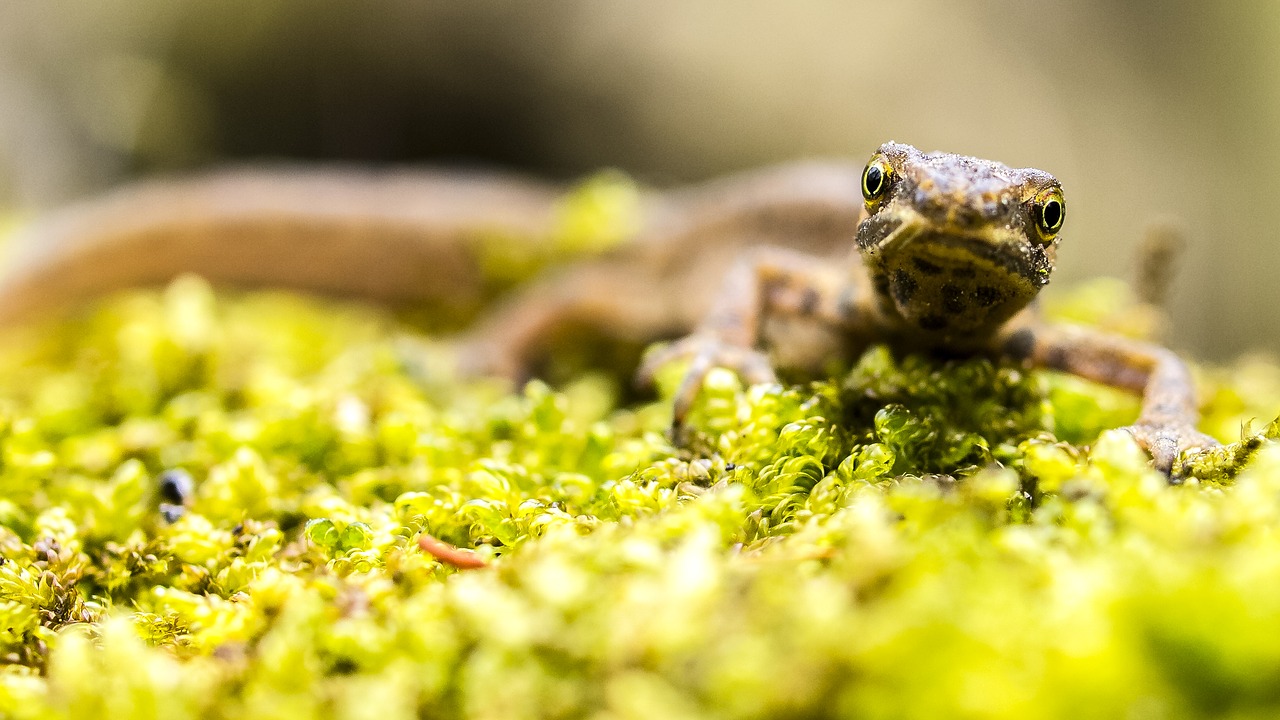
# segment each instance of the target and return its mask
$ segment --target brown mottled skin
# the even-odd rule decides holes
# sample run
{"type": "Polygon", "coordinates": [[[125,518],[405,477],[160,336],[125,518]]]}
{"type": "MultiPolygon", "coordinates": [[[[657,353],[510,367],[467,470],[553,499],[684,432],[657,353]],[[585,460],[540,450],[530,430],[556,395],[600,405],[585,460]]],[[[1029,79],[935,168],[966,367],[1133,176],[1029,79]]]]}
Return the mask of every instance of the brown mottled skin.
{"type": "MultiPolygon", "coordinates": [[[[589,262],[564,267],[516,292],[482,319],[460,342],[463,369],[519,376],[552,333],[567,325],[588,325],[614,336],[647,341],[698,328],[691,336],[648,358],[641,376],[678,355],[693,361],[676,401],[675,424],[681,424],[709,368],[724,364],[753,382],[773,379],[772,363],[758,350],[768,320],[798,318],[836,330],[854,347],[880,339],[905,349],[942,349],[949,353],[1000,353],[1144,394],[1143,412],[1131,431],[1166,473],[1182,452],[1216,443],[1195,431],[1196,409],[1189,372],[1176,356],[1161,348],[1085,330],[1042,326],[1024,309],[1049,277],[1059,236],[1044,230],[1045,202],[1056,197],[1061,223],[1061,194],[1052,175],[954,155],[921,153],[908,146],[888,142],[872,159],[884,183],[849,165],[812,163],[766,169],[687,189],[644,196],[639,230],[628,244],[589,262]],[[857,261],[842,262],[856,227],[857,261]],[[731,268],[722,290],[714,281],[731,268]]],[[[19,322],[124,287],[160,283],[188,271],[225,285],[284,287],[398,304],[483,295],[482,246],[490,242],[541,243],[553,232],[560,189],[507,174],[450,171],[364,172],[356,170],[249,169],[136,185],[54,214],[20,233],[0,280],[0,322],[19,322]]],[[[791,362],[813,360],[801,344],[787,344],[791,362]]]]}

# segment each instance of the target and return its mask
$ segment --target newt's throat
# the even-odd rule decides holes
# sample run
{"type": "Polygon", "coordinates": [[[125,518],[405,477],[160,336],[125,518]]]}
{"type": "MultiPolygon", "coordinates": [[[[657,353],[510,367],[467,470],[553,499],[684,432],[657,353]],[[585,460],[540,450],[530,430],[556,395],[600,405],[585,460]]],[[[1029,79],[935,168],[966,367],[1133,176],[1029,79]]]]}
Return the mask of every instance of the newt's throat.
{"type": "Polygon", "coordinates": [[[923,230],[910,235],[896,232],[890,242],[864,249],[864,257],[880,296],[882,307],[898,315],[907,327],[949,343],[971,335],[975,339],[988,336],[1031,301],[1041,285],[1019,265],[1019,258],[1005,252],[1000,245],[981,238],[966,237],[923,230]]]}

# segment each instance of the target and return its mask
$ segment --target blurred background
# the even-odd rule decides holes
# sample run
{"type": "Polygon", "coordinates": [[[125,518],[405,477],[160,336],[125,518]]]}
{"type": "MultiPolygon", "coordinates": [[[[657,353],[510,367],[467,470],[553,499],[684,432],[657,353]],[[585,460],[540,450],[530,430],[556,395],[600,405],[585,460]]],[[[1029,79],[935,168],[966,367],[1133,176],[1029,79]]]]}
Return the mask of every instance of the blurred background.
{"type": "Polygon", "coordinates": [[[495,164],[566,180],[605,166],[618,167],[651,184],[676,184],[775,161],[822,156],[861,161],[888,139],[1047,169],[1063,180],[1070,210],[1054,286],[1101,274],[1125,275],[1146,222],[1170,214],[1183,220],[1192,240],[1176,287],[1174,344],[1207,358],[1223,359],[1246,349],[1280,350],[1280,285],[1274,277],[1280,250],[1271,213],[1280,209],[1280,4],[1271,1],[1207,3],[1190,0],[983,1],[920,0],[913,2],[714,0],[564,0],[465,2],[366,0],[359,3],[306,3],[283,0],[45,0],[0,5],[0,210],[31,214],[138,176],[194,169],[234,161],[287,158],[385,163],[495,164]]]}

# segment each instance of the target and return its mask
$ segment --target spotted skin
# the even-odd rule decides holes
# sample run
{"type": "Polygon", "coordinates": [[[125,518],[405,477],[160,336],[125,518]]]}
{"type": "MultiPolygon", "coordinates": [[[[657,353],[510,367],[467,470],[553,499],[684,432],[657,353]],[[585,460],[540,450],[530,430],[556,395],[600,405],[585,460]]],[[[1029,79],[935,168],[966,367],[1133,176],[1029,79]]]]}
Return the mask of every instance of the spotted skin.
{"type": "Polygon", "coordinates": [[[729,272],[718,301],[693,334],[649,356],[639,374],[645,381],[665,362],[686,357],[691,365],[674,399],[673,426],[677,438],[708,371],[715,367],[731,368],[749,382],[773,381],[773,367],[759,347],[766,318],[803,317],[817,320],[861,342],[886,341],[906,349],[1006,356],[1142,394],[1142,410],[1136,423],[1127,429],[1151,456],[1154,467],[1174,478],[1194,452],[1219,444],[1195,429],[1198,413],[1191,374],[1179,357],[1161,347],[1078,328],[1049,325],[1037,320],[1029,305],[1052,274],[1065,210],[1060,184],[1053,176],[1040,170],[1011,168],[995,162],[946,153],[923,153],[910,146],[891,142],[879,147],[863,176],[864,212],[856,230],[854,259],[847,268],[787,251],[755,250],[729,272]]]}

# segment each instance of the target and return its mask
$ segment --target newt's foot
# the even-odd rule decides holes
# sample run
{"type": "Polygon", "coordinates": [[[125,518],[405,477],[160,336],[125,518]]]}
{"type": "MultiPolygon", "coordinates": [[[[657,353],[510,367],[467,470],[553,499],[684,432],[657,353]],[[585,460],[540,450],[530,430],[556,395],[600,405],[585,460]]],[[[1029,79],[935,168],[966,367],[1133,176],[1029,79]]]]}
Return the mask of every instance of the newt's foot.
{"type": "Polygon", "coordinates": [[[1190,425],[1152,425],[1139,423],[1125,428],[1136,440],[1140,446],[1150,454],[1155,468],[1173,479],[1178,479],[1182,473],[1175,473],[1175,464],[1178,460],[1221,445],[1217,440],[1200,432],[1190,425]]]}
{"type": "Polygon", "coordinates": [[[671,361],[688,359],[690,364],[674,397],[672,431],[678,444],[682,428],[707,375],[713,368],[722,367],[733,371],[749,384],[776,382],[776,376],[769,358],[763,353],[755,349],[732,345],[710,335],[692,334],[646,356],[637,374],[638,383],[646,386],[651,385],[659,368],[671,361]]]}

